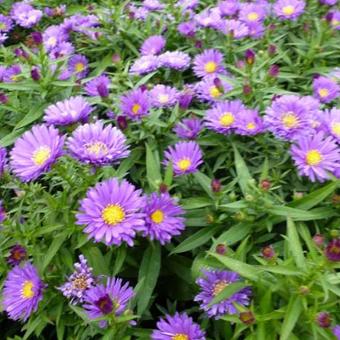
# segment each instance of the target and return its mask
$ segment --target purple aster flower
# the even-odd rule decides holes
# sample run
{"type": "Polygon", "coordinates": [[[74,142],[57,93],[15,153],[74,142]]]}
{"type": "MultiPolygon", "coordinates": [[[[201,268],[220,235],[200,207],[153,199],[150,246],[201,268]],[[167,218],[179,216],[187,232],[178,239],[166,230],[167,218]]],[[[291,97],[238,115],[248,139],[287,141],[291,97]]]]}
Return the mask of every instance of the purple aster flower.
{"type": "Polygon", "coordinates": [[[4,283],[3,294],[3,303],[4,309],[12,320],[21,320],[26,321],[32,313],[36,311],[39,303],[43,298],[42,293],[44,285],[39,276],[36,268],[31,263],[26,263],[23,267],[15,266],[8,274],[4,283]]]}
{"type": "Polygon", "coordinates": [[[216,28],[221,24],[222,20],[220,12],[218,8],[207,8],[201,12],[197,14],[196,14],[194,18],[196,23],[200,26],[206,28],[216,28]]]}
{"type": "Polygon", "coordinates": [[[166,167],[170,162],[172,162],[175,175],[178,176],[182,175],[196,172],[199,165],[203,163],[202,156],[202,152],[199,146],[196,142],[192,141],[186,142],[179,142],[172,146],[168,147],[164,154],[165,158],[163,163],[166,167]]]}
{"type": "Polygon", "coordinates": [[[68,125],[79,122],[86,122],[92,110],[91,105],[81,96],[77,96],[75,97],[71,97],[63,101],[58,102],[49,106],[45,110],[45,114],[44,119],[48,124],[61,125],[68,125]]]}
{"type": "Polygon", "coordinates": [[[164,8],[164,4],[161,3],[157,0],[143,0],[142,4],[144,5],[142,6],[148,10],[153,11],[160,10],[164,8]]]}
{"type": "Polygon", "coordinates": [[[86,93],[90,96],[99,96],[104,98],[109,96],[109,88],[110,80],[106,75],[102,75],[97,77],[86,83],[85,88],[86,93]]]}
{"type": "Polygon", "coordinates": [[[43,12],[39,10],[34,9],[31,5],[23,1],[22,2],[18,2],[14,3],[11,9],[10,13],[13,20],[20,26],[26,28],[30,28],[37,24],[43,16],[43,12]]]}
{"type": "MultiPolygon", "coordinates": [[[[55,48],[50,51],[49,55],[52,60],[55,60],[59,58],[62,58],[70,56],[74,53],[75,49],[75,47],[69,42],[60,42],[55,48]]],[[[71,73],[73,72],[69,71],[69,77],[73,74],[71,73]]]]}
{"type": "Polygon", "coordinates": [[[182,110],[184,110],[188,109],[194,97],[195,93],[194,88],[190,85],[185,85],[184,88],[181,93],[180,93],[178,98],[179,106],[182,110]]]}
{"type": "Polygon", "coordinates": [[[332,331],[334,335],[337,339],[338,340],[340,340],[340,325],[336,325],[332,330],[332,331]]]}
{"type": "Polygon", "coordinates": [[[3,174],[5,170],[6,163],[7,157],[6,158],[7,154],[6,149],[0,146],[0,179],[3,174]]]}
{"type": "Polygon", "coordinates": [[[338,82],[340,82],[340,69],[339,67],[335,67],[329,74],[329,77],[334,80],[338,82]]]}
{"type": "Polygon", "coordinates": [[[205,335],[198,324],[194,322],[192,318],[185,313],[180,314],[176,312],[175,316],[166,315],[164,319],[160,319],[157,323],[157,329],[152,332],[151,337],[152,340],[206,340],[205,335]]]}
{"type": "Polygon", "coordinates": [[[8,262],[11,266],[15,266],[18,265],[24,260],[27,258],[27,252],[25,248],[22,246],[17,244],[10,248],[10,254],[7,258],[7,264],[8,262]]]}
{"type": "Polygon", "coordinates": [[[42,35],[43,39],[43,44],[47,52],[49,52],[54,49],[58,47],[61,43],[66,42],[69,38],[69,37],[68,33],[64,30],[62,26],[53,25],[51,26],[50,26],[44,31],[42,35]]]}
{"type": "Polygon", "coordinates": [[[148,91],[144,91],[139,88],[130,91],[126,94],[120,98],[121,104],[120,106],[123,114],[129,117],[134,120],[140,120],[144,116],[149,115],[149,109],[150,103],[148,91]]]}
{"type": "MultiPolygon", "coordinates": [[[[128,308],[129,303],[134,295],[133,289],[130,287],[128,282],[123,283],[122,279],[113,277],[107,279],[106,286],[100,284],[87,290],[84,297],[84,304],[83,306],[87,314],[90,319],[96,319],[111,314],[118,316],[122,315],[128,308]]],[[[99,326],[103,328],[107,327],[107,321],[104,320],[99,321],[99,326]]]]}
{"type": "Polygon", "coordinates": [[[10,83],[18,81],[20,75],[22,71],[20,65],[16,64],[14,64],[6,69],[4,72],[3,77],[3,82],[6,83],[10,83]]]}
{"type": "Polygon", "coordinates": [[[207,111],[204,119],[205,121],[205,125],[207,128],[222,134],[227,134],[235,130],[238,117],[240,112],[246,109],[242,102],[238,100],[232,101],[227,101],[216,104],[213,108],[207,111]]]}
{"type": "Polygon", "coordinates": [[[1,33],[0,31],[0,46],[4,44],[4,42],[8,39],[8,35],[5,33],[1,33]]]}
{"type": "Polygon", "coordinates": [[[328,328],[330,326],[331,322],[331,318],[330,313],[326,312],[319,312],[316,316],[315,320],[320,327],[324,328],[328,328]]]}
{"type": "Polygon", "coordinates": [[[336,4],[338,0],[319,0],[320,3],[324,5],[332,6],[336,4]]]}
{"type": "Polygon", "coordinates": [[[70,299],[72,304],[82,303],[84,300],[84,296],[86,292],[95,285],[95,279],[92,273],[92,268],[88,266],[86,258],[82,255],[79,256],[79,262],[74,263],[75,271],[68,277],[67,281],[61,286],[57,288],[60,290],[66,298],[70,299]]]}
{"type": "Polygon", "coordinates": [[[58,130],[52,126],[40,125],[35,125],[31,130],[24,133],[21,137],[17,139],[13,148],[10,154],[10,166],[15,175],[17,175],[21,180],[25,182],[36,179],[43,173],[48,171],[55,162],[57,158],[61,156],[64,142],[64,137],[61,137],[58,130]]]}
{"type": "Polygon", "coordinates": [[[246,3],[241,5],[241,8],[239,12],[239,20],[251,25],[261,22],[265,19],[266,15],[266,11],[265,7],[260,4],[252,3],[246,3]]]}
{"type": "Polygon", "coordinates": [[[162,36],[158,35],[153,35],[155,36],[151,36],[145,40],[141,47],[141,54],[145,56],[148,55],[157,55],[162,51],[165,46],[166,42],[164,38],[162,36]]]}
{"type": "Polygon", "coordinates": [[[226,1],[220,1],[218,5],[220,12],[222,16],[232,16],[236,14],[239,9],[240,4],[239,3],[237,0],[228,0],[226,1]]]}
{"type": "Polygon", "coordinates": [[[145,226],[143,232],[143,236],[148,236],[152,240],[156,239],[163,245],[170,242],[172,237],[180,234],[185,228],[184,219],[182,216],[184,212],[178,204],[176,200],[172,198],[167,192],[159,195],[156,193],[152,193],[147,199],[143,212],[145,213],[145,226]]]}
{"type": "Polygon", "coordinates": [[[200,119],[193,117],[194,118],[190,118],[184,119],[178,123],[176,125],[173,130],[179,138],[188,139],[192,140],[196,138],[201,131],[203,127],[202,125],[202,121],[200,119]]]}
{"type": "Polygon", "coordinates": [[[191,59],[190,59],[189,55],[183,52],[177,51],[172,51],[174,52],[167,51],[159,56],[159,62],[161,67],[169,68],[179,70],[184,70],[188,68],[190,64],[191,59]]]}
{"type": "Polygon", "coordinates": [[[223,94],[232,91],[233,87],[230,83],[225,80],[220,80],[219,78],[211,77],[206,77],[196,84],[195,88],[198,98],[204,101],[213,102],[217,102],[222,100],[223,94]]]}
{"type": "Polygon", "coordinates": [[[82,162],[97,165],[107,164],[116,162],[123,158],[125,158],[130,154],[126,142],[126,138],[122,132],[118,129],[109,124],[105,127],[102,121],[96,121],[95,123],[82,125],[77,128],[68,139],[67,146],[70,151],[71,155],[82,162]]]}
{"type": "Polygon", "coordinates": [[[139,58],[135,60],[130,69],[130,73],[132,74],[141,75],[149,73],[154,71],[159,67],[160,61],[158,56],[151,55],[147,55],[139,58]]]}
{"type": "Polygon", "coordinates": [[[1,33],[5,32],[9,32],[13,27],[13,22],[11,18],[7,16],[0,14],[0,31],[1,33]]]}
{"type": "Polygon", "coordinates": [[[288,19],[289,20],[296,20],[304,11],[305,6],[305,2],[302,0],[278,0],[274,3],[273,8],[273,10],[275,14],[279,19],[284,20],[288,19]]]}
{"type": "Polygon", "coordinates": [[[182,7],[183,10],[194,9],[199,5],[200,0],[179,0],[176,5],[182,7]]]}
{"type": "Polygon", "coordinates": [[[319,77],[313,80],[313,95],[323,103],[328,103],[339,97],[340,93],[340,86],[333,80],[327,77],[319,77]]]}
{"type": "Polygon", "coordinates": [[[330,134],[339,142],[340,142],[340,109],[334,108],[330,109],[332,110],[325,110],[327,111],[323,113],[323,124],[326,128],[326,131],[330,134]]]}
{"type": "Polygon", "coordinates": [[[339,262],[340,260],[340,238],[336,239],[334,239],[329,242],[325,250],[325,254],[329,261],[339,262]]]}
{"type": "Polygon", "coordinates": [[[76,77],[78,79],[80,79],[85,78],[88,73],[88,61],[86,57],[82,55],[78,54],[72,56],[69,60],[68,65],[68,70],[73,73],[76,77]]]}
{"type": "Polygon", "coordinates": [[[1,199],[0,202],[0,225],[1,227],[1,223],[5,220],[7,215],[6,214],[5,208],[3,207],[3,203],[1,199]]]}
{"type": "Polygon", "coordinates": [[[300,175],[309,177],[312,182],[317,180],[321,182],[329,178],[328,172],[332,172],[337,168],[340,157],[340,149],[333,138],[324,136],[323,132],[318,132],[317,134],[310,136],[301,136],[296,140],[296,144],[291,147],[291,154],[300,175]]]}
{"type": "Polygon", "coordinates": [[[306,134],[311,132],[310,121],[311,116],[308,108],[310,107],[306,103],[303,97],[302,98],[294,95],[283,95],[273,101],[271,106],[266,109],[266,114],[264,117],[264,121],[268,130],[272,132],[276,137],[284,139],[291,140],[301,136],[301,134],[306,134]]]}
{"type": "Polygon", "coordinates": [[[227,286],[232,283],[240,281],[240,276],[235,272],[219,270],[214,270],[208,271],[203,271],[204,277],[199,278],[196,282],[200,287],[201,291],[193,300],[201,303],[201,307],[210,317],[214,317],[217,319],[226,314],[236,314],[238,311],[234,304],[235,303],[242,306],[246,306],[250,304],[249,298],[250,300],[251,291],[250,287],[243,288],[226,299],[221,301],[218,303],[210,306],[210,304],[216,295],[217,296],[227,286]]]}
{"type": "Polygon", "coordinates": [[[153,89],[149,91],[150,100],[152,106],[157,108],[164,107],[169,107],[173,106],[177,103],[179,94],[177,90],[177,89],[174,88],[169,86],[161,85],[157,85],[153,87],[153,89]]]}
{"type": "Polygon", "coordinates": [[[194,21],[190,21],[186,22],[183,22],[179,24],[177,28],[179,33],[184,36],[187,37],[194,37],[195,35],[196,29],[196,25],[194,21]]]}
{"type": "Polygon", "coordinates": [[[249,30],[248,26],[244,23],[238,20],[230,19],[221,22],[219,26],[218,25],[218,30],[222,32],[227,35],[229,35],[234,39],[239,40],[244,38],[249,35],[249,30]]]}
{"type": "Polygon", "coordinates": [[[237,133],[241,135],[245,135],[249,136],[258,134],[264,131],[264,125],[261,117],[258,112],[258,110],[251,110],[247,109],[239,112],[236,122],[235,126],[236,132],[237,133]]]}
{"type": "Polygon", "coordinates": [[[110,179],[96,184],[96,186],[89,189],[86,197],[80,203],[80,211],[76,216],[78,225],[86,225],[84,232],[88,234],[89,238],[93,238],[95,242],[103,242],[108,245],[119,245],[125,242],[132,247],[133,241],[137,230],[142,230],[144,226],[144,214],[139,212],[144,205],[144,199],[141,195],[142,191],[138,190],[124,179],[120,184],[117,178],[110,179]]]}
{"type": "Polygon", "coordinates": [[[331,27],[337,30],[340,30],[340,11],[336,10],[337,11],[330,11],[327,15],[329,18],[330,16],[330,23],[331,27]]]}
{"type": "Polygon", "coordinates": [[[193,68],[195,75],[199,77],[214,76],[225,73],[225,70],[222,64],[223,62],[223,54],[216,50],[210,49],[211,50],[206,50],[202,53],[198,55],[194,58],[193,64],[194,64],[193,68]]]}
{"type": "Polygon", "coordinates": [[[263,36],[265,32],[266,28],[263,23],[259,22],[261,23],[247,24],[249,33],[248,32],[249,37],[254,38],[252,39],[257,39],[263,37],[263,36]]]}
{"type": "Polygon", "coordinates": [[[76,32],[84,34],[93,40],[97,38],[98,34],[98,30],[96,30],[96,28],[101,25],[100,24],[98,17],[94,15],[86,15],[76,14],[65,20],[64,21],[63,25],[67,30],[76,32]]]}

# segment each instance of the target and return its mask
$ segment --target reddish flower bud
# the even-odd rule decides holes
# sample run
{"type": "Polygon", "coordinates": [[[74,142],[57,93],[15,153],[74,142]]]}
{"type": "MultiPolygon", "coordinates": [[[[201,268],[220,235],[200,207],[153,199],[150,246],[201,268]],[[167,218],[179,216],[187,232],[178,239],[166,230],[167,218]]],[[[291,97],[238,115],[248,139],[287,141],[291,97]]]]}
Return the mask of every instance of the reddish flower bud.
{"type": "Polygon", "coordinates": [[[112,57],[112,62],[115,64],[119,63],[121,60],[121,58],[119,54],[113,54],[112,57]]]}
{"type": "Polygon", "coordinates": [[[247,64],[250,65],[254,64],[255,60],[255,52],[251,49],[247,49],[245,52],[245,59],[247,64]]]}
{"type": "Polygon", "coordinates": [[[31,35],[32,39],[34,43],[34,44],[38,45],[42,44],[43,41],[43,37],[41,32],[32,32],[31,35]]]}
{"type": "Polygon", "coordinates": [[[220,192],[221,188],[221,184],[220,180],[216,179],[213,179],[211,182],[211,187],[212,191],[218,193],[216,192],[220,192]]]}
{"type": "Polygon", "coordinates": [[[39,69],[37,67],[33,67],[31,70],[31,76],[34,81],[36,81],[40,80],[41,77],[39,69]]]}
{"type": "Polygon", "coordinates": [[[314,234],[313,240],[316,246],[321,247],[324,245],[324,240],[325,242],[324,236],[320,234],[316,234],[315,236],[314,234]]]}
{"type": "Polygon", "coordinates": [[[122,130],[124,130],[128,127],[128,123],[126,117],[124,116],[118,116],[117,119],[117,123],[118,127],[122,130]]]}
{"type": "Polygon", "coordinates": [[[256,321],[255,318],[254,314],[250,311],[245,311],[247,312],[241,312],[239,316],[239,318],[244,324],[249,325],[253,324],[256,321]]]}
{"type": "Polygon", "coordinates": [[[261,251],[262,255],[265,259],[269,260],[275,257],[275,251],[271,245],[268,246],[264,247],[263,247],[261,251]]]}
{"type": "Polygon", "coordinates": [[[243,87],[243,91],[244,95],[250,95],[252,92],[252,88],[249,84],[245,84],[243,87]]]}
{"type": "Polygon", "coordinates": [[[300,286],[299,289],[299,293],[302,295],[308,295],[310,292],[310,290],[308,286],[300,286]]]}
{"type": "Polygon", "coordinates": [[[275,45],[271,44],[268,46],[268,54],[271,56],[273,56],[276,52],[277,49],[275,45]]]}
{"type": "Polygon", "coordinates": [[[340,238],[336,239],[334,239],[329,242],[325,250],[325,254],[329,261],[337,262],[340,261],[340,238]]]}
{"type": "Polygon", "coordinates": [[[202,41],[198,40],[196,41],[195,42],[195,46],[197,49],[201,49],[203,45],[202,41]]]}
{"type": "Polygon", "coordinates": [[[265,191],[268,191],[271,187],[271,182],[267,179],[265,179],[261,181],[260,184],[260,188],[265,191]]]}
{"type": "Polygon", "coordinates": [[[226,254],[227,251],[227,247],[223,244],[219,244],[217,245],[215,250],[217,254],[223,255],[226,254]]]}
{"type": "Polygon", "coordinates": [[[8,98],[6,94],[2,93],[0,93],[0,103],[2,104],[6,104],[8,102],[8,98]]]}
{"type": "Polygon", "coordinates": [[[272,65],[271,65],[268,71],[268,75],[273,78],[276,78],[278,76],[280,69],[278,65],[274,64],[272,65]]]}
{"type": "Polygon", "coordinates": [[[165,183],[161,183],[159,186],[159,191],[162,193],[167,193],[168,191],[168,187],[165,183]]]}
{"type": "Polygon", "coordinates": [[[316,321],[320,327],[324,328],[328,328],[330,326],[331,322],[331,318],[329,313],[325,312],[319,312],[316,317],[316,321]]]}

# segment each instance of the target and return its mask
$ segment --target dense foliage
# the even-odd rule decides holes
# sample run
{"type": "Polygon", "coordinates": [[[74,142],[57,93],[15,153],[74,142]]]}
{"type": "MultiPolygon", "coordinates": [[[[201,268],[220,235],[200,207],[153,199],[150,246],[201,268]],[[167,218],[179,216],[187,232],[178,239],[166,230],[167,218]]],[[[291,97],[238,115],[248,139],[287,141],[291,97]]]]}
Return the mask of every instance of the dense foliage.
{"type": "Polygon", "coordinates": [[[6,339],[151,339],[155,340],[252,339],[340,339],[340,68],[340,13],[337,0],[220,1],[204,0],[84,1],[2,0],[0,4],[0,282],[1,293],[0,337],[6,339]]]}

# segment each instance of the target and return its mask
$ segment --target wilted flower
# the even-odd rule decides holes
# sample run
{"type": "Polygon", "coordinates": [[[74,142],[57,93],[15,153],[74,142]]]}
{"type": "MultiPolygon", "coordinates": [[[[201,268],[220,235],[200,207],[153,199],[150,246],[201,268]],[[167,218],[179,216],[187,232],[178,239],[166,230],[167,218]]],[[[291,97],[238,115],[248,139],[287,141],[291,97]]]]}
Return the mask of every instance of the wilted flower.
{"type": "Polygon", "coordinates": [[[192,318],[185,313],[181,314],[177,313],[173,316],[167,315],[157,323],[157,329],[152,332],[151,337],[152,340],[206,340],[205,335],[198,324],[194,322],[192,318]]]}
{"type": "Polygon", "coordinates": [[[24,1],[20,2],[15,2],[12,7],[10,13],[13,20],[19,25],[25,28],[30,28],[37,24],[39,22],[43,15],[42,11],[34,9],[30,4],[24,1]]]}
{"type": "MultiPolygon", "coordinates": [[[[10,248],[10,254],[7,258],[7,262],[11,265],[14,266],[18,265],[24,260],[27,258],[27,252],[25,248],[22,246],[17,244],[10,248]]],[[[1,223],[1,218],[0,221],[1,223]]]]}
{"type": "Polygon", "coordinates": [[[250,311],[241,312],[239,316],[239,318],[244,324],[249,325],[253,324],[256,320],[254,314],[249,310],[250,311]]]}
{"type": "Polygon", "coordinates": [[[40,278],[36,269],[32,264],[26,263],[23,267],[15,266],[8,274],[6,279],[5,279],[3,291],[3,305],[4,309],[8,314],[10,319],[17,320],[21,320],[25,321],[29,318],[31,314],[37,310],[39,302],[43,299],[42,292],[44,285],[40,278]]]}

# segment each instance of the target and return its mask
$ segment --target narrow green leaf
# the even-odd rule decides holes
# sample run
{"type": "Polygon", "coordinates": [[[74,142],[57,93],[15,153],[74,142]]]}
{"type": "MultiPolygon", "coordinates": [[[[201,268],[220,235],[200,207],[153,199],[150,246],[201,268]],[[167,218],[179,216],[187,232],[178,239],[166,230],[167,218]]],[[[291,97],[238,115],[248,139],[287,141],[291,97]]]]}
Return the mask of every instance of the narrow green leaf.
{"type": "Polygon", "coordinates": [[[252,228],[252,225],[243,223],[240,223],[233,226],[226,231],[220,235],[216,241],[216,244],[223,243],[227,245],[232,245],[245,238],[250,232],[252,228]]]}
{"type": "Polygon", "coordinates": [[[231,296],[242,289],[248,286],[245,282],[235,282],[226,286],[221,292],[217,294],[209,304],[209,306],[211,306],[229,298],[231,296]]]}
{"type": "Polygon", "coordinates": [[[181,200],[181,205],[183,209],[188,210],[201,208],[213,205],[211,199],[204,197],[192,197],[194,198],[185,199],[181,200]]]}
{"type": "Polygon", "coordinates": [[[206,175],[198,171],[194,173],[194,177],[196,180],[207,194],[211,197],[214,198],[213,191],[212,193],[211,186],[211,179],[206,175]]]}
{"type": "Polygon", "coordinates": [[[146,145],[146,167],[147,177],[149,184],[153,189],[158,190],[159,185],[162,181],[160,169],[160,163],[158,157],[156,158],[151,148],[147,143],[146,145]]]}
{"type": "Polygon", "coordinates": [[[167,165],[164,177],[164,182],[167,186],[171,186],[173,178],[173,167],[172,162],[168,162],[170,163],[167,165]]]}
{"type": "Polygon", "coordinates": [[[249,183],[250,182],[252,178],[250,174],[249,170],[246,164],[237,149],[235,145],[233,144],[235,163],[235,165],[238,178],[238,182],[242,191],[243,195],[245,195],[248,193],[248,189],[249,183]]]}
{"type": "Polygon", "coordinates": [[[270,213],[274,215],[280,216],[289,217],[297,221],[306,221],[320,219],[324,219],[335,215],[335,211],[333,209],[329,208],[317,208],[308,211],[300,209],[288,207],[289,206],[274,206],[270,208],[270,213]]]}
{"type": "Polygon", "coordinates": [[[303,252],[302,246],[300,242],[296,227],[292,219],[288,217],[287,220],[287,235],[289,242],[288,244],[292,254],[297,267],[304,269],[306,268],[305,258],[303,252]]]}
{"type": "Polygon", "coordinates": [[[292,295],[290,298],[285,314],[285,317],[282,324],[280,335],[280,340],[287,340],[291,339],[292,332],[297,322],[302,311],[302,303],[300,298],[292,295]]]}
{"type": "Polygon", "coordinates": [[[44,259],[43,264],[41,269],[43,272],[56,254],[63,243],[67,237],[67,235],[68,234],[64,233],[54,238],[47,252],[44,256],[44,259]]]}
{"type": "Polygon", "coordinates": [[[302,272],[298,270],[278,265],[279,266],[262,266],[259,270],[267,271],[273,273],[280,274],[288,276],[301,276],[302,274],[302,272]]]}

